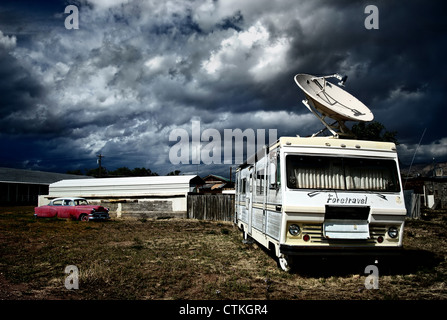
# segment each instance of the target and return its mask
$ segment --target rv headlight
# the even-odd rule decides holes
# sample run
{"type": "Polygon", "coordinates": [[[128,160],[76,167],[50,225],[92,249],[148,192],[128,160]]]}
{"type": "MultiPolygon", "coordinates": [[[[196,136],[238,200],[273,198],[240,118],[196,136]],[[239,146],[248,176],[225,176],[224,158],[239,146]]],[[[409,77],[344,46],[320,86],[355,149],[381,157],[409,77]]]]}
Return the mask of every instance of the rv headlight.
{"type": "Polygon", "coordinates": [[[297,236],[300,232],[300,228],[299,226],[295,224],[291,224],[289,227],[289,233],[293,236],[297,236]]]}
{"type": "Polygon", "coordinates": [[[395,227],[390,227],[388,230],[388,235],[392,238],[396,238],[398,235],[398,229],[395,227]]]}

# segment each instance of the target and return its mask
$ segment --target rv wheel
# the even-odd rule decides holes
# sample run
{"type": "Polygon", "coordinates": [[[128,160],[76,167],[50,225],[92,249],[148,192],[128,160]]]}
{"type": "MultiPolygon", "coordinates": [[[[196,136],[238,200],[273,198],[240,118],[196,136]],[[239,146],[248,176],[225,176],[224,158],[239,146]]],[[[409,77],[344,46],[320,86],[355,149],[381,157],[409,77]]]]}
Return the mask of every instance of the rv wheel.
{"type": "Polygon", "coordinates": [[[253,240],[249,234],[244,230],[243,231],[243,238],[242,242],[245,244],[249,244],[253,243],[253,240]]]}
{"type": "Polygon", "coordinates": [[[288,272],[292,269],[291,268],[290,258],[286,255],[281,254],[278,258],[278,262],[279,266],[283,271],[288,272]]]}

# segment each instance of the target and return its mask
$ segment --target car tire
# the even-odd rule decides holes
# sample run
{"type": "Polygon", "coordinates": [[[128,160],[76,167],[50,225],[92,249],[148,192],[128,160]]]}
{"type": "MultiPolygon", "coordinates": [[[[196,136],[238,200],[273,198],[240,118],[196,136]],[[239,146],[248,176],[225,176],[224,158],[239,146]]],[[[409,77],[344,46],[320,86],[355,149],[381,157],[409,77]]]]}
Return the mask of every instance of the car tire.
{"type": "Polygon", "coordinates": [[[87,214],[82,214],[79,216],[79,220],[81,221],[85,221],[85,222],[89,221],[89,218],[87,214]]]}

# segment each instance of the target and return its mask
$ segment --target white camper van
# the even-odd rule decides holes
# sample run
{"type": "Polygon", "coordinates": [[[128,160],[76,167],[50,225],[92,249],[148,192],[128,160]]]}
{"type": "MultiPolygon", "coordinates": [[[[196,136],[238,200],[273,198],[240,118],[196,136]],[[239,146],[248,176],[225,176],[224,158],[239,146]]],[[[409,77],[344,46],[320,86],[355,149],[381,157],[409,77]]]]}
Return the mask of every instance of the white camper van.
{"type": "Polygon", "coordinates": [[[404,222],[406,214],[395,145],[391,143],[316,137],[311,138],[281,137],[276,143],[260,151],[251,165],[241,165],[236,172],[235,222],[243,232],[245,238],[250,237],[267,248],[274,250],[282,268],[288,270],[289,256],[304,254],[312,255],[333,253],[338,254],[369,252],[376,250],[382,251],[401,247],[404,222]]]}
{"type": "Polygon", "coordinates": [[[401,248],[404,223],[406,213],[395,143],[342,139],[335,135],[328,137],[281,137],[275,143],[265,147],[239,167],[236,173],[235,222],[242,231],[245,239],[251,238],[275,253],[283,270],[289,270],[292,255],[304,255],[382,253],[401,248]]]}

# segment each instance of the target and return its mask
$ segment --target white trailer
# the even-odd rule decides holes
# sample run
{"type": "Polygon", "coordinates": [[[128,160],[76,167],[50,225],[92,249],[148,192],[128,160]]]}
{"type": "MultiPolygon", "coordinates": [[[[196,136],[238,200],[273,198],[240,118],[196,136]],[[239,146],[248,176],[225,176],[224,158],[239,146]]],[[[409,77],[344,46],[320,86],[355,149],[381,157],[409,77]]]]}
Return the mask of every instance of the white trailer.
{"type": "Polygon", "coordinates": [[[261,150],[255,157],[239,167],[236,173],[235,223],[243,232],[245,239],[252,238],[265,247],[274,251],[282,269],[289,270],[290,261],[289,257],[295,255],[382,253],[386,251],[401,248],[404,223],[406,212],[395,144],[391,143],[317,137],[308,138],[290,137],[281,137],[277,142],[261,150]]]}
{"type": "Polygon", "coordinates": [[[300,255],[353,254],[381,255],[387,253],[395,254],[402,246],[402,237],[406,212],[395,143],[337,138],[348,133],[344,121],[370,121],[374,118],[368,108],[348,93],[325,80],[331,77],[346,80],[338,75],[319,77],[301,74],[294,78],[308,99],[302,102],[325,126],[334,135],[329,137],[317,137],[320,132],[309,137],[282,137],[272,144],[259,151],[236,170],[235,222],[242,231],[245,239],[251,238],[275,253],[282,269],[289,270],[292,256],[300,255]],[[336,126],[327,123],[326,116],[336,120],[336,126]]]}

